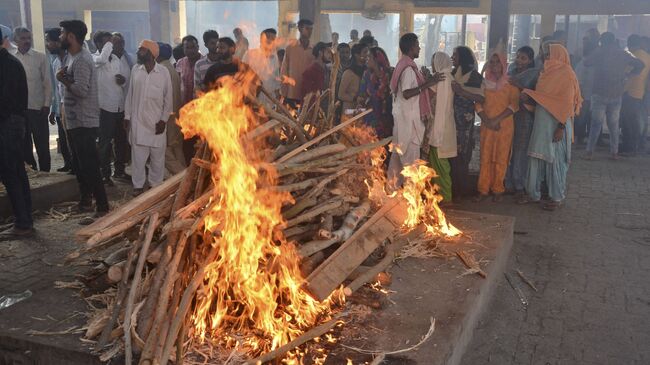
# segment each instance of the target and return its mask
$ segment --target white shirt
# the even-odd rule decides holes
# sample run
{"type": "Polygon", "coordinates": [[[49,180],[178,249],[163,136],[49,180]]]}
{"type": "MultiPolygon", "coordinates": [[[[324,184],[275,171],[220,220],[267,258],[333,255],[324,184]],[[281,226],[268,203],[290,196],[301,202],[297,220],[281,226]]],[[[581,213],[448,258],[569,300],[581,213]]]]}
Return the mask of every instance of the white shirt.
{"type": "Polygon", "coordinates": [[[130,70],[126,57],[118,57],[112,53],[113,47],[112,42],[106,42],[101,51],[97,51],[93,56],[93,60],[98,71],[97,79],[98,87],[99,107],[106,111],[115,113],[124,111],[125,98],[129,82],[130,70]],[[122,85],[118,85],[115,77],[119,74],[125,76],[126,82],[122,85]]]}
{"type": "Polygon", "coordinates": [[[40,110],[44,107],[50,108],[52,96],[52,87],[50,75],[50,64],[45,54],[31,49],[23,55],[17,48],[12,50],[12,54],[21,61],[26,73],[28,88],[28,109],[33,110],[40,110]]]}
{"type": "Polygon", "coordinates": [[[264,88],[269,91],[273,92],[280,89],[280,67],[278,59],[275,53],[273,52],[268,56],[260,49],[251,49],[244,55],[243,62],[249,65],[262,81],[264,88]]]}
{"type": "Polygon", "coordinates": [[[173,94],[170,74],[164,66],[157,63],[149,74],[144,65],[134,65],[131,74],[131,78],[125,103],[125,119],[130,121],[130,143],[140,145],[152,147],[166,147],[166,133],[155,135],[155,126],[160,121],[167,121],[173,111],[173,94]]]}
{"type": "Polygon", "coordinates": [[[394,137],[393,141],[405,152],[410,144],[415,144],[419,146],[424,139],[425,126],[421,119],[419,103],[419,95],[414,96],[407,100],[403,96],[403,91],[419,87],[415,72],[411,67],[406,67],[402,73],[393,105],[394,127],[394,137]]]}

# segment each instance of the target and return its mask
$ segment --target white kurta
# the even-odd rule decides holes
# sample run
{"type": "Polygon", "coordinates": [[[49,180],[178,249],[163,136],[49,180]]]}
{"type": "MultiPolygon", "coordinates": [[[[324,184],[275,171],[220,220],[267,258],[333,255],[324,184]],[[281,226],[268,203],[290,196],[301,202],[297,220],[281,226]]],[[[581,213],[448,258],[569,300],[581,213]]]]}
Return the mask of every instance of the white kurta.
{"type": "Polygon", "coordinates": [[[130,133],[129,140],[132,145],[139,145],[153,147],[165,147],[166,141],[166,133],[155,135],[155,126],[160,121],[167,121],[173,110],[173,95],[170,74],[164,66],[156,64],[149,74],[144,66],[138,64],[133,67],[128,91],[125,104],[125,119],[130,120],[130,133]]]}
{"type": "Polygon", "coordinates": [[[170,74],[166,68],[156,63],[151,72],[147,72],[144,65],[135,65],[131,73],[131,78],[125,104],[125,119],[130,120],[130,126],[129,141],[132,147],[132,180],[134,188],[143,188],[147,178],[145,166],[149,160],[149,174],[148,179],[151,186],[156,186],[162,183],[164,176],[165,149],[167,136],[164,132],[160,134],[155,134],[156,124],[161,121],[167,122],[173,111],[173,93],[170,74]]]}
{"type": "Polygon", "coordinates": [[[421,144],[424,138],[425,126],[421,119],[419,103],[419,94],[409,99],[404,99],[403,92],[406,90],[417,88],[418,84],[415,72],[410,66],[404,70],[400,78],[396,95],[394,99],[393,106],[394,127],[393,132],[393,143],[402,152],[394,151],[391,155],[388,170],[388,178],[397,187],[402,186],[403,178],[401,172],[404,167],[413,163],[420,158],[420,150],[421,144]]]}

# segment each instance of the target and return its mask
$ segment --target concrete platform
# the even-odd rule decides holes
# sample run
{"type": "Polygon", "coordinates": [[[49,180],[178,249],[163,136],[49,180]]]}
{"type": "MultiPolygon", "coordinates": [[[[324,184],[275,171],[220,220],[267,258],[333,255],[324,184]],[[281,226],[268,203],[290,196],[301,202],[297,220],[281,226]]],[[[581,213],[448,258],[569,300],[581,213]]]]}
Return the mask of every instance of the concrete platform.
{"type": "MultiPolygon", "coordinates": [[[[79,193],[78,184],[75,176],[64,173],[53,172],[49,173],[37,172],[32,172],[28,174],[30,182],[33,210],[44,209],[48,209],[54,204],[66,201],[75,200],[79,199],[79,193]]],[[[0,192],[0,217],[6,217],[13,215],[10,200],[3,186],[0,192]]]]}
{"type": "MultiPolygon", "coordinates": [[[[509,217],[450,210],[448,215],[451,222],[464,232],[464,237],[440,244],[451,252],[462,250],[473,254],[487,274],[486,280],[475,274],[460,276],[467,270],[458,258],[409,258],[399,261],[390,269],[392,284],[387,288],[391,292],[384,301],[384,309],[374,311],[363,321],[343,329],[342,344],[368,350],[391,351],[410,347],[419,342],[429,329],[431,316],[436,320],[435,331],[429,340],[413,351],[387,357],[381,364],[458,365],[469,344],[480,317],[484,311],[498,281],[503,277],[506,264],[513,243],[514,217],[509,217]]],[[[339,347],[327,364],[337,364],[339,360],[352,359],[354,364],[372,361],[372,357],[362,356],[356,352],[339,347]]]]}
{"type": "MultiPolygon", "coordinates": [[[[417,350],[394,357],[388,357],[382,364],[458,364],[498,277],[503,275],[504,266],[512,244],[514,218],[454,211],[449,214],[451,221],[465,232],[465,236],[445,245],[450,250],[462,249],[472,253],[479,260],[487,260],[480,264],[488,274],[487,280],[474,275],[458,277],[466,269],[456,258],[444,259],[408,259],[399,261],[390,270],[393,277],[388,303],[383,310],[375,310],[360,323],[346,324],[341,335],[341,342],[366,349],[392,350],[412,346],[427,332],[430,317],[436,318],[436,330],[432,337],[417,350]],[[364,338],[353,337],[350,333],[362,333],[364,338]]],[[[54,364],[77,365],[100,364],[99,360],[91,354],[89,346],[80,341],[81,333],[58,335],[29,335],[30,330],[55,332],[82,327],[87,319],[80,313],[87,311],[86,303],[79,297],[77,290],[54,288],[52,283],[57,280],[72,281],[81,268],[61,265],[63,258],[75,245],[69,239],[69,233],[76,227],[76,222],[69,221],[59,222],[44,219],[36,222],[40,236],[33,242],[16,242],[12,252],[23,252],[9,259],[2,246],[6,242],[0,242],[0,275],[4,266],[25,262],[8,277],[15,278],[33,271],[33,280],[26,278],[12,286],[0,284],[0,295],[30,288],[35,294],[30,298],[0,311],[0,365],[54,364]]],[[[335,345],[328,358],[328,364],[345,364],[348,357],[358,364],[369,359],[367,355],[360,355],[335,345]]]]}

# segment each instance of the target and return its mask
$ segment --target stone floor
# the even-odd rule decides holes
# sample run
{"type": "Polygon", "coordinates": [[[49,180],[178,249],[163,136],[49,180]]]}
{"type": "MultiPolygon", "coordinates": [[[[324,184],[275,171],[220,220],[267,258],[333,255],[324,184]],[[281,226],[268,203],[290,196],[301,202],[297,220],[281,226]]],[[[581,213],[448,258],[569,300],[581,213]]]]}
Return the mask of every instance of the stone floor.
{"type": "Polygon", "coordinates": [[[582,151],[577,150],[569,174],[569,191],[565,206],[555,212],[545,212],[536,205],[521,206],[508,199],[501,203],[485,202],[480,203],[462,202],[457,209],[516,216],[514,243],[507,271],[516,277],[517,268],[537,286],[538,293],[525,285],[521,288],[530,303],[526,309],[505,278],[500,278],[498,286],[461,363],[469,365],[494,364],[502,365],[515,364],[567,365],[588,364],[650,364],[650,220],[650,156],[646,155],[614,161],[608,159],[603,151],[593,162],[580,159],[582,151]]]}

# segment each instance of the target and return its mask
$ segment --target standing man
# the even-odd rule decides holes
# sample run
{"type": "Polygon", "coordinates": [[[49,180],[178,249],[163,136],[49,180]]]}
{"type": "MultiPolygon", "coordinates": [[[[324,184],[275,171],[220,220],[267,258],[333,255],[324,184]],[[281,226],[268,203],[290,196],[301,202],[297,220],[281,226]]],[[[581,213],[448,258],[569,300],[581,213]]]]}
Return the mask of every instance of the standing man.
{"type": "Polygon", "coordinates": [[[235,57],[236,49],[236,44],[230,37],[224,37],[219,39],[217,47],[217,63],[216,63],[209,67],[205,74],[204,78],[201,82],[204,86],[206,91],[209,89],[213,89],[213,83],[217,81],[223,68],[219,68],[219,66],[234,65],[234,69],[238,70],[242,66],[240,60],[235,57]]]}
{"type": "Polygon", "coordinates": [[[194,95],[197,96],[199,91],[205,91],[205,86],[202,82],[209,67],[218,62],[219,60],[218,51],[219,34],[213,30],[209,30],[203,33],[204,46],[208,49],[208,54],[204,56],[196,62],[194,69],[194,95]]]}
{"type": "Polygon", "coordinates": [[[638,151],[642,129],[643,101],[646,91],[646,85],[650,68],[650,55],[643,50],[641,36],[634,34],[629,36],[627,41],[628,49],[636,58],[643,62],[644,66],[641,72],[637,75],[631,77],[627,80],[626,87],[626,91],[623,97],[621,113],[622,140],[621,147],[622,153],[631,156],[635,155],[638,151]]]}
{"type": "Polygon", "coordinates": [[[28,106],[28,84],[25,71],[20,61],[10,54],[7,49],[10,44],[11,30],[7,27],[0,25],[0,178],[7,191],[15,218],[14,226],[9,233],[16,236],[28,236],[33,234],[33,226],[31,197],[29,183],[25,169],[23,155],[24,150],[23,141],[25,137],[25,116],[28,106]]]}
{"type": "Polygon", "coordinates": [[[393,142],[397,148],[391,154],[388,170],[388,179],[394,188],[399,188],[403,183],[401,172],[405,166],[411,165],[420,158],[420,152],[421,144],[424,138],[426,120],[431,117],[430,97],[428,89],[440,80],[440,75],[425,82],[424,76],[420,72],[414,60],[419,57],[420,49],[418,37],[412,33],[407,33],[400,38],[399,44],[402,56],[397,65],[390,81],[390,90],[394,97],[393,108],[394,125],[393,142]]]}
{"type": "Polygon", "coordinates": [[[183,137],[180,128],[176,123],[178,114],[181,104],[181,81],[180,76],[173,67],[170,61],[172,54],[172,48],[169,44],[158,42],[159,50],[159,55],[157,59],[158,63],[166,68],[169,73],[171,79],[173,108],[172,113],[167,121],[166,131],[167,143],[165,154],[165,168],[172,175],[179,173],[186,167],[183,151],[183,137]]]}
{"type": "Polygon", "coordinates": [[[301,102],[302,94],[302,85],[303,81],[302,76],[304,72],[314,61],[310,40],[313,30],[313,21],[306,19],[301,19],[298,23],[299,39],[286,47],[285,56],[281,68],[281,72],[282,84],[281,91],[287,103],[294,107],[301,102]]]}
{"type": "MultiPolygon", "coordinates": [[[[68,20],[60,22],[61,32],[61,47],[68,52],[68,59],[66,65],[57,72],[56,77],[65,87],[64,101],[66,124],[73,160],[73,168],[76,173],[81,197],[78,207],[79,211],[91,211],[94,197],[96,205],[96,214],[91,218],[97,218],[106,214],[109,209],[108,201],[99,168],[99,159],[96,145],[97,131],[99,124],[99,107],[97,81],[97,73],[92,56],[83,44],[87,31],[85,23],[79,20],[68,20]]],[[[93,220],[84,220],[80,223],[90,224],[93,220]]]]}
{"type": "Polygon", "coordinates": [[[100,31],[95,33],[93,39],[98,51],[92,56],[97,70],[98,92],[100,112],[99,119],[99,157],[103,183],[109,186],[114,186],[111,176],[111,161],[113,154],[113,141],[115,141],[115,170],[118,174],[124,174],[126,160],[124,154],[124,141],[117,137],[123,129],[125,96],[127,89],[130,70],[122,51],[122,57],[113,54],[114,48],[112,41],[113,35],[108,32],[100,31]]]}
{"type": "Polygon", "coordinates": [[[351,40],[348,44],[350,47],[351,48],[359,42],[359,35],[358,30],[354,29],[352,29],[350,33],[350,36],[351,40]]]}
{"type": "MultiPolygon", "coordinates": [[[[275,48],[275,42],[277,34],[275,29],[270,28],[264,30],[260,35],[260,49],[250,49],[244,56],[243,62],[249,65],[254,72],[259,76],[265,89],[277,97],[280,91],[280,84],[279,79],[280,65],[275,48]]],[[[266,97],[261,96],[262,100],[266,101],[266,97]]]]}
{"type": "MultiPolygon", "coordinates": [[[[131,153],[126,130],[124,127],[124,121],[122,117],[119,124],[119,128],[115,129],[114,144],[113,148],[115,160],[113,177],[125,181],[131,181],[131,176],[125,172],[125,167],[130,161],[130,157],[131,153]]],[[[128,88],[128,81],[132,67],[134,66],[133,57],[125,51],[125,41],[123,35],[118,32],[112,32],[112,38],[113,48],[112,57],[116,57],[120,59],[120,67],[122,74],[127,80],[124,85],[125,91],[125,95],[128,88]]]]}
{"type": "Polygon", "coordinates": [[[48,117],[50,124],[56,123],[58,128],[58,137],[57,142],[59,151],[60,151],[64,160],[64,166],[56,170],[59,172],[72,172],[72,159],[63,121],[62,104],[64,96],[64,86],[56,80],[55,73],[65,65],[67,61],[67,53],[61,48],[60,37],[61,32],[60,28],[52,28],[45,33],[46,48],[51,56],[50,58],[51,72],[50,76],[52,81],[52,98],[49,116],[48,117]]]}
{"type": "Polygon", "coordinates": [[[301,100],[310,93],[324,90],[328,87],[329,75],[327,67],[332,61],[332,44],[330,43],[318,42],[312,50],[312,54],[315,60],[304,72],[302,76],[303,81],[301,91],[301,100]]]}
{"type": "Polygon", "coordinates": [[[596,80],[595,67],[586,67],[584,64],[585,60],[598,48],[598,39],[587,34],[583,39],[583,58],[576,66],[575,71],[579,81],[581,91],[584,101],[579,115],[577,115],[574,121],[574,131],[577,142],[583,144],[588,134],[591,117],[591,101],[593,86],[596,80]]]}
{"type": "Polygon", "coordinates": [[[249,43],[248,39],[244,36],[242,31],[240,28],[236,28],[233,30],[233,34],[235,38],[236,42],[236,48],[235,57],[241,60],[245,55],[247,52],[249,48],[249,43]]]}
{"type": "Polygon", "coordinates": [[[52,97],[52,87],[48,60],[44,54],[32,49],[32,32],[26,28],[19,27],[14,30],[14,41],[17,47],[12,54],[21,61],[27,76],[29,99],[26,115],[27,125],[25,144],[25,161],[30,164],[34,170],[38,169],[33,154],[33,146],[35,145],[38,158],[38,167],[40,171],[49,172],[51,163],[49,147],[49,131],[48,118],[52,97]]]}
{"type": "Polygon", "coordinates": [[[133,68],[125,105],[125,121],[129,129],[129,140],[131,144],[132,156],[132,169],[133,195],[137,196],[143,192],[145,183],[148,179],[150,187],[155,187],[162,183],[164,176],[166,139],[165,130],[168,121],[173,111],[173,94],[170,74],[165,67],[155,62],[159,55],[159,47],[157,43],[150,40],[143,40],[137,52],[137,65],[133,68]],[[148,178],[146,171],[148,159],[148,178]]]}
{"type": "Polygon", "coordinates": [[[630,75],[637,75],[644,69],[644,63],[619,47],[614,34],[609,31],[601,35],[599,48],[594,51],[589,58],[584,61],[585,67],[594,67],[598,80],[593,87],[591,101],[592,118],[587,147],[586,159],[592,159],[595,148],[602,129],[602,125],[606,120],[609,130],[611,159],[618,159],[619,129],[619,121],[626,80],[630,75]]]}
{"type": "MultiPolygon", "coordinates": [[[[176,69],[181,78],[181,106],[182,106],[191,101],[194,97],[194,76],[195,66],[199,59],[202,57],[199,51],[198,39],[192,35],[187,35],[182,40],[184,56],[176,63],[176,69]]],[[[194,146],[199,137],[194,137],[183,140],[183,150],[185,158],[185,164],[188,165],[195,153],[194,146]]]]}

